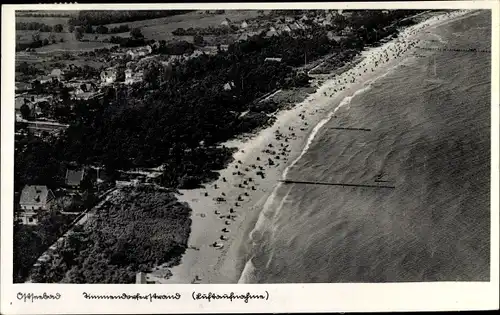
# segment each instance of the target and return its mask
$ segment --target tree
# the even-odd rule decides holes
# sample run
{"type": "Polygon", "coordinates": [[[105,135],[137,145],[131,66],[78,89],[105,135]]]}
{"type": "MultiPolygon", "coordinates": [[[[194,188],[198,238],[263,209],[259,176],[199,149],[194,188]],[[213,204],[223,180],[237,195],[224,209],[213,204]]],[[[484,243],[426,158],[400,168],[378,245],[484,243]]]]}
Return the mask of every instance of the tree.
{"type": "Polygon", "coordinates": [[[20,109],[21,114],[23,119],[28,120],[30,119],[31,114],[31,110],[29,106],[25,104],[23,104],[20,109]]]}
{"type": "Polygon", "coordinates": [[[33,42],[37,42],[40,41],[40,34],[38,31],[36,32],[32,35],[32,38],[33,42]]]}
{"type": "Polygon", "coordinates": [[[54,25],[54,29],[53,27],[54,32],[61,33],[63,30],[63,25],[61,24],[58,24],[54,25]]]}
{"type": "Polygon", "coordinates": [[[103,34],[107,34],[109,30],[108,29],[107,27],[103,25],[98,25],[96,29],[96,33],[103,34]]]}
{"type": "Polygon", "coordinates": [[[199,35],[195,35],[193,39],[194,40],[194,44],[199,45],[197,46],[202,46],[204,44],[204,40],[203,36],[199,35]]]}
{"type": "Polygon", "coordinates": [[[68,31],[71,33],[73,33],[75,29],[75,26],[71,25],[68,27],[68,31]]]}
{"type": "Polygon", "coordinates": [[[124,67],[119,67],[117,70],[117,74],[116,81],[119,82],[124,82],[125,80],[125,71],[124,67]]]}
{"type": "Polygon", "coordinates": [[[52,33],[51,33],[48,38],[48,39],[51,43],[55,43],[56,42],[56,38],[54,34],[52,33]]]}
{"type": "Polygon", "coordinates": [[[93,29],[93,28],[91,24],[87,24],[85,27],[85,31],[83,32],[91,34],[94,32],[93,29]]]}
{"type": "Polygon", "coordinates": [[[144,37],[142,33],[140,28],[135,28],[130,31],[130,36],[135,39],[143,38],[144,37]]]}
{"type": "Polygon", "coordinates": [[[76,28],[75,28],[74,32],[75,38],[78,42],[79,41],[83,38],[83,32],[82,28],[78,27],[76,28]]]}

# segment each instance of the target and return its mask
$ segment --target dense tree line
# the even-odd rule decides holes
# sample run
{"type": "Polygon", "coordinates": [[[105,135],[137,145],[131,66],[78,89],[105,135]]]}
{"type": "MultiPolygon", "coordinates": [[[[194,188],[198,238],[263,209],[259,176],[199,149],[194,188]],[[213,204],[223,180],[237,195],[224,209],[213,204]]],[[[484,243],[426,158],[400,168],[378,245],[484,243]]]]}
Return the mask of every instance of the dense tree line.
{"type": "Polygon", "coordinates": [[[27,76],[33,76],[37,75],[42,74],[45,72],[31,64],[26,63],[28,62],[23,62],[18,64],[15,67],[15,71],[27,76]]]}
{"type": "Polygon", "coordinates": [[[97,26],[93,32],[99,34],[112,34],[129,32],[130,30],[129,26],[125,24],[123,24],[118,26],[110,28],[109,28],[103,25],[101,25],[97,26]]]}
{"type": "Polygon", "coordinates": [[[95,25],[99,25],[128,22],[144,20],[178,15],[190,12],[190,10],[95,10],[89,11],[81,10],[77,17],[73,17],[68,20],[68,25],[77,26],[95,25]]]}
{"type": "Polygon", "coordinates": [[[214,35],[218,36],[227,35],[233,33],[235,33],[233,32],[239,28],[233,24],[231,27],[216,27],[210,26],[205,28],[199,27],[194,27],[196,28],[191,27],[186,29],[181,28],[175,29],[177,30],[172,31],[172,34],[176,36],[181,36],[210,35],[214,35]]]}
{"type": "Polygon", "coordinates": [[[62,247],[58,249],[54,260],[42,266],[32,274],[33,282],[94,283],[134,283],[136,273],[140,271],[150,271],[154,265],[165,263],[172,265],[178,263],[187,246],[191,223],[190,210],[185,204],[179,203],[171,192],[160,190],[151,186],[140,186],[136,188],[124,188],[118,200],[110,201],[99,213],[99,217],[84,229],[78,229],[66,239],[62,247]]]}
{"type": "Polygon", "coordinates": [[[33,12],[25,11],[18,11],[20,12],[16,12],[16,16],[23,17],[69,17],[73,16],[72,14],[68,13],[58,12],[48,13],[46,12],[40,13],[40,11],[33,12]]]}
{"type": "Polygon", "coordinates": [[[83,65],[82,67],[74,66],[66,70],[65,69],[64,77],[65,75],[65,80],[70,80],[74,78],[77,78],[85,80],[90,80],[98,78],[100,74],[99,70],[93,67],[91,67],[87,65],[83,65]]]}
{"type": "Polygon", "coordinates": [[[37,48],[38,48],[52,44],[55,44],[59,42],[64,42],[64,39],[62,37],[58,40],[55,36],[54,34],[50,34],[47,38],[41,39],[40,33],[36,32],[38,33],[33,34],[32,37],[32,41],[30,42],[22,42],[20,43],[16,41],[15,51],[31,50],[33,51],[37,48]]]}
{"type": "Polygon", "coordinates": [[[36,30],[42,32],[54,32],[58,33],[63,32],[63,25],[61,24],[57,24],[53,26],[38,22],[17,22],[16,25],[16,30],[36,30]]]}
{"type": "Polygon", "coordinates": [[[144,38],[135,38],[125,37],[115,36],[111,36],[109,40],[109,42],[115,44],[119,44],[121,48],[122,47],[137,47],[144,46],[148,43],[147,42],[144,38]]]}
{"type": "Polygon", "coordinates": [[[15,165],[14,169],[15,173],[14,187],[15,191],[20,191],[24,185],[46,185],[52,188],[60,186],[64,180],[64,165],[54,155],[54,150],[52,145],[49,141],[57,141],[54,139],[50,139],[43,141],[33,136],[29,136],[19,140],[16,144],[16,149],[14,155],[15,165]]]}

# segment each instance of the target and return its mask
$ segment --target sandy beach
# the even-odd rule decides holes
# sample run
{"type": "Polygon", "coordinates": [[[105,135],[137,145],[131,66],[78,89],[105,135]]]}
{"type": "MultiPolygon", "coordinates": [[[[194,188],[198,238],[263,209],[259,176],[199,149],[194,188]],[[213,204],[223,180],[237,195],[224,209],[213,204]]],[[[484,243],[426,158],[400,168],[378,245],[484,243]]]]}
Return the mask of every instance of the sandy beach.
{"type": "MultiPolygon", "coordinates": [[[[192,228],[187,251],[184,255],[180,264],[170,269],[171,277],[165,277],[165,268],[160,268],[149,275],[159,283],[237,283],[246,261],[242,250],[266,203],[279,183],[279,179],[286,178],[287,168],[301,158],[317,132],[342,107],[348,108],[352,97],[360,93],[373,82],[399,66],[404,58],[411,56],[412,49],[419,44],[419,35],[433,27],[464,15],[466,11],[456,11],[445,15],[434,16],[401,32],[397,38],[378,47],[368,49],[362,53],[362,60],[345,73],[327,77],[320,75],[322,82],[315,92],[291,109],[278,112],[274,125],[260,131],[250,139],[229,141],[224,145],[237,148],[233,162],[220,172],[220,178],[200,189],[190,190],[182,190],[178,200],[188,203],[192,210],[192,228]]],[[[319,79],[315,79],[312,85],[317,87],[319,79]]]]}

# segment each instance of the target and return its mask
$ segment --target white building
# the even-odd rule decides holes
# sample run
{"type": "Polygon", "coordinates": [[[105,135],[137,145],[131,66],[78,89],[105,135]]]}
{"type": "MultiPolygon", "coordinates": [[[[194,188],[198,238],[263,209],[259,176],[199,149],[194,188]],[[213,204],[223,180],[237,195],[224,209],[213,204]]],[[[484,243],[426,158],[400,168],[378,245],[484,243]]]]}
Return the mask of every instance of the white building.
{"type": "Polygon", "coordinates": [[[34,225],[38,223],[37,214],[41,211],[45,211],[49,210],[51,204],[55,198],[55,197],[51,190],[46,187],[48,186],[42,186],[26,185],[23,189],[21,193],[20,202],[19,202],[21,211],[18,217],[22,222],[23,224],[34,225]]]}
{"type": "Polygon", "coordinates": [[[235,86],[234,82],[232,80],[231,82],[227,82],[224,86],[225,87],[223,87],[225,91],[229,91],[233,89],[235,86]]]}
{"type": "Polygon", "coordinates": [[[265,58],[265,62],[281,62],[282,60],[282,58],[277,58],[267,57],[269,58],[265,58]]]}
{"type": "Polygon", "coordinates": [[[222,26],[229,26],[231,22],[231,20],[227,18],[225,18],[221,23],[222,26]]]}
{"type": "Polygon", "coordinates": [[[117,78],[117,73],[115,69],[108,69],[106,70],[101,72],[101,76],[100,74],[102,84],[111,84],[115,82],[117,78]]]}
{"type": "Polygon", "coordinates": [[[126,85],[130,85],[135,83],[140,82],[143,80],[143,71],[138,71],[134,73],[131,69],[127,69],[125,72],[125,83],[126,85]]]}

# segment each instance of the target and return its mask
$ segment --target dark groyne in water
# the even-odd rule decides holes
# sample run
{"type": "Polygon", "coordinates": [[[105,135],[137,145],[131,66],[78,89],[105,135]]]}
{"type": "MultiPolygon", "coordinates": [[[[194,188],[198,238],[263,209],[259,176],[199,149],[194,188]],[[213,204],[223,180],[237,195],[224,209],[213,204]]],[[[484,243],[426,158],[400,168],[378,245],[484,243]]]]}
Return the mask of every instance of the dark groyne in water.
{"type": "Polygon", "coordinates": [[[308,184],[315,185],[336,186],[354,187],[367,188],[380,188],[393,189],[397,188],[395,186],[385,185],[371,185],[363,184],[341,183],[333,183],[325,182],[307,181],[285,180],[277,180],[280,182],[287,184],[308,184]]]}
{"type": "Polygon", "coordinates": [[[468,48],[446,48],[428,47],[424,47],[416,46],[417,49],[433,51],[440,51],[444,52],[444,51],[463,52],[470,52],[487,53],[491,53],[491,50],[486,49],[468,48]]]}
{"type": "Polygon", "coordinates": [[[356,128],[340,127],[333,127],[330,129],[340,130],[344,130],[361,131],[371,131],[371,129],[365,128],[356,128]]]}

